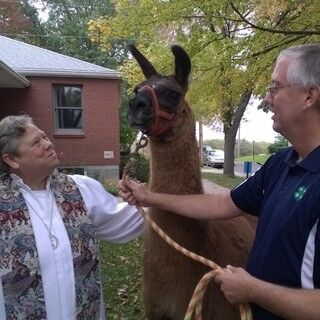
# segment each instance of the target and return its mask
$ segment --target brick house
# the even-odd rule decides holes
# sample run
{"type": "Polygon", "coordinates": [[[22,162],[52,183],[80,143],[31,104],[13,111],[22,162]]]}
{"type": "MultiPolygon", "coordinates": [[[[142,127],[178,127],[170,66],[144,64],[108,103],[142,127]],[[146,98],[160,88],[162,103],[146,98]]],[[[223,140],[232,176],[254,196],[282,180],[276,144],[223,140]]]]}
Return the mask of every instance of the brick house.
{"type": "Polygon", "coordinates": [[[116,71],[99,66],[2,36],[0,36],[0,119],[8,115],[21,114],[29,114],[38,126],[45,131],[54,144],[62,167],[75,172],[86,173],[90,176],[101,179],[112,177],[118,177],[120,142],[119,136],[120,74],[116,71]]]}

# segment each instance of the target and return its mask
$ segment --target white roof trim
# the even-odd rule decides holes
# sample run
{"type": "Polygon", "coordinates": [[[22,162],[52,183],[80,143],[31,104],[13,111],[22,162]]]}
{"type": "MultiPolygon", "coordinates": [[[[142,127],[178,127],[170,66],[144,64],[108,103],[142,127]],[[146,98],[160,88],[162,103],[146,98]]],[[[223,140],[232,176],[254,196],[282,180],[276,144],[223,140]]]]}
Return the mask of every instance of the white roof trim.
{"type": "Polygon", "coordinates": [[[48,76],[53,77],[51,76],[62,77],[70,77],[91,78],[100,78],[109,79],[121,79],[121,75],[119,72],[115,71],[106,73],[106,72],[83,71],[79,70],[79,71],[64,69],[66,70],[59,70],[39,69],[16,69],[16,71],[23,75],[28,76],[48,76]]]}
{"type": "Polygon", "coordinates": [[[15,88],[23,88],[28,87],[30,86],[30,82],[23,76],[16,72],[12,69],[6,64],[2,61],[0,59],[0,71],[3,71],[1,75],[0,76],[0,87],[15,88]]]}

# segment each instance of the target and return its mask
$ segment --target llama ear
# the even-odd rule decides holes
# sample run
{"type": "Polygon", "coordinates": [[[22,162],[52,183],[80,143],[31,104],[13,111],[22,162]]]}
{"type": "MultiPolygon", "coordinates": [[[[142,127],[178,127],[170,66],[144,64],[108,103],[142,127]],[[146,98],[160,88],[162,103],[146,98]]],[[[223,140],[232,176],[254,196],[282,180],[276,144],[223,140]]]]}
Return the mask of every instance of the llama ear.
{"type": "Polygon", "coordinates": [[[134,57],[137,61],[143,73],[146,78],[147,79],[156,74],[157,74],[157,72],[155,68],[152,65],[144,56],[134,45],[130,44],[129,43],[128,48],[134,57]]]}
{"type": "Polygon", "coordinates": [[[185,50],[181,47],[177,45],[173,45],[171,49],[173,54],[175,57],[175,74],[174,76],[177,81],[186,89],[188,86],[188,79],[191,69],[191,62],[189,56],[185,50]]]}

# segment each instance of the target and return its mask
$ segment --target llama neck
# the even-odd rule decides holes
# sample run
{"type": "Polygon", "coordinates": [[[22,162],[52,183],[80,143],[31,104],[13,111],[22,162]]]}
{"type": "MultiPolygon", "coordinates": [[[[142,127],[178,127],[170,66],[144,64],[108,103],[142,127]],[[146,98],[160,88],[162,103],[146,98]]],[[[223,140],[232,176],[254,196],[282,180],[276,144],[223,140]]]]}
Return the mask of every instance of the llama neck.
{"type": "Polygon", "coordinates": [[[151,154],[150,189],[157,192],[181,194],[203,193],[200,168],[199,153],[195,133],[195,123],[193,122],[190,127],[186,126],[182,134],[178,140],[170,142],[164,142],[151,139],[150,146],[151,154]]]}

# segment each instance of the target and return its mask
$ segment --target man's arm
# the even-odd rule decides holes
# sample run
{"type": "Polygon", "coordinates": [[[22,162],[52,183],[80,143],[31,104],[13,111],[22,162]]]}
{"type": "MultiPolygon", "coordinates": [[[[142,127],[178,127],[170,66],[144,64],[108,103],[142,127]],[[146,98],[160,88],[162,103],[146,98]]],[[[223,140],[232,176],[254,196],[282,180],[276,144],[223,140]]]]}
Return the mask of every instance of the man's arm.
{"type": "Polygon", "coordinates": [[[302,320],[306,319],[311,320],[320,320],[320,289],[298,289],[285,287],[277,285],[257,279],[241,268],[236,268],[228,265],[226,271],[222,272],[214,280],[221,285],[221,289],[230,303],[245,303],[249,302],[254,303],[269,311],[282,317],[282,318],[294,320],[302,320]]]}
{"type": "Polygon", "coordinates": [[[126,201],[130,204],[138,205],[147,207],[152,206],[179,214],[191,218],[209,220],[222,220],[232,218],[244,214],[233,202],[230,195],[230,191],[226,191],[213,194],[181,195],[176,195],[155,193],[148,191],[144,185],[125,178],[119,183],[119,193],[125,201],[126,201]]]}

